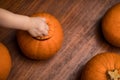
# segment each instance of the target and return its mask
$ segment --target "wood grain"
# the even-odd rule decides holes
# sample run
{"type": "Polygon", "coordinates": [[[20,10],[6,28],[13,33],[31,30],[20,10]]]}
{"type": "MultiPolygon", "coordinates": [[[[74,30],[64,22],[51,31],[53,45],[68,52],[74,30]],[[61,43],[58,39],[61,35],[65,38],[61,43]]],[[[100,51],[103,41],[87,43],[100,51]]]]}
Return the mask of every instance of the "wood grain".
{"type": "Polygon", "coordinates": [[[2,42],[8,47],[11,54],[13,65],[11,72],[8,78],[8,80],[80,80],[80,74],[85,63],[91,58],[95,55],[106,51],[112,52],[116,52],[120,53],[120,49],[112,46],[105,40],[102,34],[101,27],[101,20],[105,13],[110,7],[119,2],[119,0],[0,0],[0,7],[8,10],[18,14],[27,15],[29,16],[35,13],[42,12],[47,12],[53,15],[59,20],[62,25],[64,32],[64,42],[62,47],[58,53],[52,58],[50,60],[42,61],[34,61],[27,58],[23,55],[17,43],[16,36],[16,30],[10,29],[0,28],[0,41],[2,42]]]}

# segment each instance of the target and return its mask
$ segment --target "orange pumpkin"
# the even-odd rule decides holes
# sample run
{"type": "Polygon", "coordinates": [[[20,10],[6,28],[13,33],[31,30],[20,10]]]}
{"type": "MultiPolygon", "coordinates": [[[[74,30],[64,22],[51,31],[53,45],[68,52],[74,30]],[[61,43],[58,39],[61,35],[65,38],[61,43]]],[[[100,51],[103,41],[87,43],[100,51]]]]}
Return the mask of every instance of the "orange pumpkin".
{"type": "Polygon", "coordinates": [[[107,12],[103,18],[102,23],[102,29],[104,36],[108,42],[117,47],[120,47],[120,3],[118,4],[117,4],[107,11],[107,12]]]}
{"type": "Polygon", "coordinates": [[[119,80],[120,76],[120,54],[115,53],[111,53],[107,52],[109,53],[102,53],[95,56],[89,61],[88,62],[85,66],[82,73],[81,80],[119,80]]]}
{"type": "Polygon", "coordinates": [[[17,37],[18,43],[21,49],[26,56],[32,59],[36,59],[38,60],[43,59],[47,59],[53,56],[61,47],[63,40],[63,31],[61,26],[58,20],[53,16],[49,14],[45,13],[39,13],[32,16],[34,16],[41,17],[46,19],[46,23],[48,24],[49,28],[48,36],[46,36],[34,38],[27,32],[25,31],[18,31],[17,37]]]}
{"type": "Polygon", "coordinates": [[[10,72],[12,64],[11,66],[11,58],[8,50],[1,42],[0,44],[0,80],[6,80],[10,72]]]}

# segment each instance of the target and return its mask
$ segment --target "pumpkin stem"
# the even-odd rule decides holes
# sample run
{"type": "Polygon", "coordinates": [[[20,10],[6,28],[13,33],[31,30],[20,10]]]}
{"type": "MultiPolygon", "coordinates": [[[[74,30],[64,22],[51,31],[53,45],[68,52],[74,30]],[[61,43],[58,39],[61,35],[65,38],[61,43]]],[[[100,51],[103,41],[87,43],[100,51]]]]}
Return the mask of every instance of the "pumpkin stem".
{"type": "Polygon", "coordinates": [[[110,79],[107,80],[119,80],[120,79],[120,75],[118,71],[119,70],[114,69],[116,70],[110,71],[108,71],[107,75],[108,74],[110,79]]]}

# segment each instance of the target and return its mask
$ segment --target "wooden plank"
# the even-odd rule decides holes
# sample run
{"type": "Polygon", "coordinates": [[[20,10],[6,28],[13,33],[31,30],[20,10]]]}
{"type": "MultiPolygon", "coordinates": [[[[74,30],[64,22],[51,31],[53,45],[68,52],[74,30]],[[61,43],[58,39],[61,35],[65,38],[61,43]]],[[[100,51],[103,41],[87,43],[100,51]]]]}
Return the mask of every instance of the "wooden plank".
{"type": "Polygon", "coordinates": [[[109,51],[120,52],[120,50],[119,49],[112,46],[105,41],[101,30],[101,19],[107,10],[113,5],[119,2],[119,0],[58,0],[9,0],[0,0],[0,7],[11,11],[15,13],[27,15],[31,15],[35,13],[42,12],[47,12],[53,15],[59,20],[62,25],[64,32],[64,41],[63,45],[61,49],[52,59],[44,61],[34,61],[27,58],[23,55],[17,43],[16,36],[16,30],[10,29],[0,28],[0,41],[2,42],[8,47],[11,54],[13,65],[11,72],[8,78],[8,80],[79,80],[82,67],[90,58],[97,54],[102,52],[109,51]]]}

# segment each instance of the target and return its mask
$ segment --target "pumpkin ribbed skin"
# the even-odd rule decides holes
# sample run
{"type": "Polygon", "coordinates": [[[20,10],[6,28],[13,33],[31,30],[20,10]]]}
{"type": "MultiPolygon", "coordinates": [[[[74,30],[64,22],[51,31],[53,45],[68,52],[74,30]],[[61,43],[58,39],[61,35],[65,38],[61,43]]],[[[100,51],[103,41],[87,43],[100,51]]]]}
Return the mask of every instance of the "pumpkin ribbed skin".
{"type": "Polygon", "coordinates": [[[8,50],[1,42],[0,45],[0,80],[6,80],[10,72],[12,64],[11,63],[11,58],[8,50]]]}
{"type": "Polygon", "coordinates": [[[118,4],[117,4],[107,11],[107,12],[103,18],[102,23],[102,29],[104,36],[109,43],[117,47],[120,47],[120,3],[118,4]]]}
{"type": "Polygon", "coordinates": [[[110,71],[114,70],[118,70],[119,74],[120,72],[120,54],[115,53],[111,53],[107,52],[109,53],[102,53],[95,56],[89,61],[88,62],[85,66],[82,72],[81,80],[111,80],[109,79],[108,78],[107,72],[110,71]]]}
{"type": "Polygon", "coordinates": [[[53,16],[49,14],[45,13],[41,13],[33,15],[34,16],[42,17],[45,18],[50,30],[48,36],[44,37],[43,36],[43,40],[36,39],[31,36],[28,32],[24,31],[18,31],[17,37],[18,43],[21,49],[26,56],[32,59],[36,59],[38,60],[43,59],[47,59],[53,56],[61,47],[63,40],[63,33],[62,28],[58,20],[53,16]]]}

